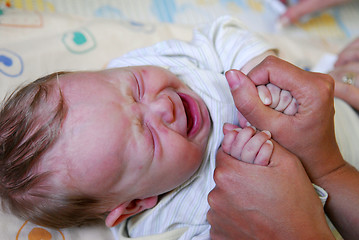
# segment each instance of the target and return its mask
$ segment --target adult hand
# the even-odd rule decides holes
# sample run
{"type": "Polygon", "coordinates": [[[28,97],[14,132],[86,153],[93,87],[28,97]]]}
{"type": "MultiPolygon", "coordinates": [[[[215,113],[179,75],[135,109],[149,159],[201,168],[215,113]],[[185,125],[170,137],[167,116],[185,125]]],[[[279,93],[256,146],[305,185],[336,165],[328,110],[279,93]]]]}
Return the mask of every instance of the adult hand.
{"type": "Polygon", "coordinates": [[[309,176],[313,182],[325,175],[342,166],[344,162],[336,142],[334,130],[334,80],[328,75],[324,74],[307,72],[295,66],[276,57],[270,56],[261,63],[251,70],[247,76],[236,70],[231,70],[226,73],[226,76],[231,88],[235,103],[238,109],[252,125],[261,130],[269,130],[272,134],[272,138],[300,158],[309,176]],[[274,110],[262,104],[257,92],[256,85],[263,85],[271,83],[285,90],[289,91],[297,101],[298,105],[298,112],[293,116],[289,116],[274,110]]]}
{"type": "MultiPolygon", "coordinates": [[[[335,96],[345,101],[359,112],[359,60],[356,62],[350,62],[344,65],[340,65],[334,68],[329,74],[334,78],[336,82],[335,87],[335,96]],[[352,81],[351,83],[344,83],[343,80],[346,79],[352,81]]],[[[359,48],[358,51],[359,54],[359,48]]]]}
{"type": "Polygon", "coordinates": [[[320,0],[299,0],[297,4],[288,7],[287,11],[281,16],[280,20],[283,24],[287,25],[287,24],[296,22],[297,21],[302,17],[310,13],[317,11],[322,10],[329,7],[345,3],[351,1],[349,0],[324,0],[326,1],[320,0]]]}
{"type": "Polygon", "coordinates": [[[338,54],[338,58],[335,64],[335,68],[329,73],[336,81],[335,90],[335,96],[345,101],[353,107],[359,111],[359,38],[357,38],[349,44],[338,54]],[[343,80],[347,80],[347,83],[344,83],[343,80]]]}
{"type": "Polygon", "coordinates": [[[211,239],[327,239],[334,239],[326,222],[322,205],[305,171],[298,158],[274,142],[274,149],[270,164],[265,167],[246,163],[233,158],[225,153],[222,149],[218,150],[216,169],[214,175],[216,186],[209,194],[208,201],[211,208],[206,216],[211,226],[211,239]]]}
{"type": "MultiPolygon", "coordinates": [[[[339,231],[345,239],[359,239],[359,231],[356,227],[359,223],[359,176],[359,172],[343,160],[336,141],[334,131],[334,80],[328,75],[304,71],[282,60],[272,56],[267,58],[249,72],[247,76],[236,70],[231,70],[225,74],[231,88],[236,106],[248,121],[261,130],[269,130],[272,134],[273,139],[299,157],[305,168],[312,182],[324,188],[330,195],[325,207],[326,212],[339,231]],[[257,93],[256,86],[271,83],[285,90],[288,90],[297,101],[298,105],[298,112],[293,116],[289,116],[274,110],[262,103],[257,93]]],[[[233,190],[236,186],[225,185],[228,189],[233,190]]],[[[245,170],[241,168],[240,175],[245,174],[245,170]]]]}
{"type": "Polygon", "coordinates": [[[343,66],[349,63],[354,62],[359,62],[359,37],[358,37],[349,44],[338,54],[338,58],[336,64],[335,62],[335,67],[343,66]]]}

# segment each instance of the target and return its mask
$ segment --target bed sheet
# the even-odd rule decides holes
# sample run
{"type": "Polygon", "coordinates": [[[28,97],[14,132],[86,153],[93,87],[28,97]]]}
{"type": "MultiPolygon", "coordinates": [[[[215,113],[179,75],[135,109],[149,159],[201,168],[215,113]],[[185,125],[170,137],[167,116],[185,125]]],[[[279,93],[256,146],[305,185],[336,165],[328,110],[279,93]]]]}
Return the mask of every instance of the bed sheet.
{"type": "MultiPolygon", "coordinates": [[[[151,45],[159,41],[173,38],[185,40],[191,40],[193,25],[211,20],[218,15],[241,12],[249,6],[259,12],[262,6],[259,1],[246,1],[247,6],[238,1],[147,1],[143,7],[148,10],[153,3],[165,5],[165,10],[158,10],[157,14],[171,13],[171,8],[175,9],[167,19],[161,19],[151,10],[152,15],[147,16],[147,22],[129,11],[124,15],[123,11],[118,12],[119,7],[115,5],[115,1],[87,1],[89,9],[79,9],[78,6],[86,6],[82,0],[70,1],[66,0],[62,1],[23,1],[15,0],[10,2],[10,8],[4,7],[5,1],[0,1],[1,8],[0,13],[0,99],[20,85],[55,71],[90,70],[103,69],[110,60],[138,47],[143,47],[151,45]],[[185,22],[181,12],[193,13],[195,6],[203,18],[185,22]],[[204,7],[211,8],[210,14],[206,16],[204,7]],[[74,5],[71,9],[71,1],[74,5]]],[[[281,57],[303,68],[311,69],[320,58],[327,52],[336,53],[351,37],[344,34],[339,36],[305,35],[292,32],[271,32],[257,30],[265,39],[279,48],[281,57]]],[[[35,240],[41,239],[64,240],[73,240],[112,239],[111,231],[102,224],[68,229],[51,229],[36,225],[0,211],[0,224],[1,240],[20,240],[24,239],[35,240]]],[[[135,0],[131,8],[127,4],[125,9],[135,9],[139,3],[135,0]]],[[[117,1],[123,3],[130,4],[129,1],[117,1]]]]}
{"type": "MultiPolygon", "coordinates": [[[[135,22],[145,22],[158,23],[162,22],[191,25],[211,21],[219,16],[228,14],[233,15],[245,22],[252,29],[258,31],[271,33],[281,31],[276,26],[276,21],[279,15],[284,11],[284,7],[279,0],[38,0],[34,1],[26,0],[3,0],[1,1],[9,3],[12,8],[51,13],[63,13],[81,16],[123,20],[135,22]]],[[[354,1],[345,5],[327,10],[323,12],[312,14],[311,18],[305,18],[293,27],[282,30],[288,33],[299,35],[311,35],[341,39],[359,35],[359,29],[356,24],[359,20],[359,2],[354,1]]]]}

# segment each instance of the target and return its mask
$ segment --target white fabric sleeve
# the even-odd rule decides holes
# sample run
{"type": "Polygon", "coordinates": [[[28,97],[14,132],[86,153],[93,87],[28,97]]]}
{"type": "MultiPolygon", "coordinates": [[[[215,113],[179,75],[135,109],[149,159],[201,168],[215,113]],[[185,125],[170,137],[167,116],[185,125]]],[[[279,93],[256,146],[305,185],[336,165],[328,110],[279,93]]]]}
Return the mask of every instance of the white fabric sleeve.
{"type": "Polygon", "coordinates": [[[112,233],[114,238],[114,240],[127,240],[131,239],[136,240],[177,240],[185,233],[188,228],[189,227],[186,227],[174,229],[170,231],[159,234],[132,238],[127,235],[127,231],[125,228],[125,224],[121,224],[120,227],[115,227],[111,228],[112,233]]]}
{"type": "Polygon", "coordinates": [[[229,16],[225,16],[216,20],[209,28],[205,27],[199,30],[199,34],[203,34],[204,36],[208,36],[208,39],[218,56],[222,65],[224,72],[232,68],[240,69],[248,62],[255,57],[256,57],[267,51],[276,49],[275,48],[255,34],[247,29],[240,20],[229,16]]]}
{"type": "Polygon", "coordinates": [[[314,184],[312,184],[318,196],[321,201],[323,206],[324,206],[326,202],[328,197],[328,193],[322,188],[314,184]]]}
{"type": "Polygon", "coordinates": [[[240,69],[253,58],[269,50],[273,50],[273,47],[257,37],[255,34],[250,32],[243,26],[239,20],[229,16],[225,16],[217,19],[213,24],[205,26],[194,31],[192,42],[186,42],[178,40],[171,40],[160,42],[150,47],[138,49],[128,53],[121,57],[113,60],[108,67],[117,67],[126,65],[143,65],[147,64],[163,66],[169,65],[176,66],[184,65],[188,66],[192,66],[217,72],[222,73],[232,68],[240,69]]]}

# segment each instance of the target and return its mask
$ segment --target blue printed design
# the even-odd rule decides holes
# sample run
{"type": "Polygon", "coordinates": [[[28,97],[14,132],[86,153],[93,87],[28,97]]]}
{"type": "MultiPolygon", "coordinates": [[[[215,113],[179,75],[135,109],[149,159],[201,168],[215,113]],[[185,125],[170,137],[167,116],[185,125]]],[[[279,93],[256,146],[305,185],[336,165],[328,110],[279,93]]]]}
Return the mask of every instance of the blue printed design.
{"type": "Polygon", "coordinates": [[[124,26],[127,27],[132,30],[135,31],[141,32],[149,34],[153,33],[155,30],[156,29],[154,25],[150,24],[143,24],[143,23],[131,20],[127,20],[129,21],[124,22],[124,26]]]}
{"type": "Polygon", "coordinates": [[[63,36],[62,41],[68,50],[73,53],[77,54],[81,54],[86,53],[96,48],[96,43],[95,39],[91,33],[90,31],[85,28],[82,28],[77,30],[69,32],[64,33],[63,36]]]}
{"type": "Polygon", "coordinates": [[[12,77],[16,77],[22,74],[23,72],[24,66],[22,58],[16,53],[12,51],[5,49],[0,49],[0,73],[4,74],[5,76],[12,77]]]}
{"type": "Polygon", "coordinates": [[[123,18],[123,14],[122,14],[121,10],[120,10],[116,8],[111,6],[106,5],[97,9],[94,14],[97,17],[99,17],[111,19],[115,18],[119,19],[123,18]]]}
{"type": "Polygon", "coordinates": [[[161,22],[166,22],[173,23],[174,21],[174,16],[177,12],[178,10],[176,5],[175,0],[153,0],[151,9],[154,14],[158,17],[161,22]]]}
{"type": "Polygon", "coordinates": [[[87,41],[87,40],[84,34],[80,32],[75,31],[74,33],[73,31],[73,39],[74,43],[78,45],[82,45],[86,43],[87,41]]]}
{"type": "Polygon", "coordinates": [[[0,62],[4,64],[4,65],[8,67],[12,66],[13,62],[14,61],[10,60],[12,59],[4,55],[0,55],[0,62]]]}
{"type": "Polygon", "coordinates": [[[155,31],[155,27],[153,25],[149,24],[143,24],[143,23],[132,20],[125,16],[121,10],[117,8],[110,6],[106,5],[100,7],[95,11],[94,15],[97,17],[107,18],[112,19],[117,19],[124,20],[120,22],[125,26],[123,27],[125,27],[131,30],[147,33],[152,33],[155,31]]]}

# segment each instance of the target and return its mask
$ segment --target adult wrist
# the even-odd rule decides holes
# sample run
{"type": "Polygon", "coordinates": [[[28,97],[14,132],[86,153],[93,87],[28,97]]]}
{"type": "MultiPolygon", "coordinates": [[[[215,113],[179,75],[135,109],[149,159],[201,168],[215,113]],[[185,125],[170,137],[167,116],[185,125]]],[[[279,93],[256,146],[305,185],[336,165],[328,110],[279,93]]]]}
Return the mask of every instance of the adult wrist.
{"type": "Polygon", "coordinates": [[[349,164],[347,162],[343,161],[343,163],[336,168],[319,177],[311,179],[313,183],[320,186],[325,190],[335,182],[338,177],[343,176],[344,176],[349,173],[353,170],[353,167],[349,164]]]}
{"type": "Polygon", "coordinates": [[[309,177],[312,182],[313,183],[321,186],[320,183],[324,180],[321,180],[329,177],[334,173],[341,170],[341,169],[347,165],[346,161],[343,158],[339,150],[338,148],[338,150],[330,153],[325,156],[321,156],[320,158],[317,158],[321,160],[312,161],[308,163],[303,163],[307,173],[309,177]]]}

